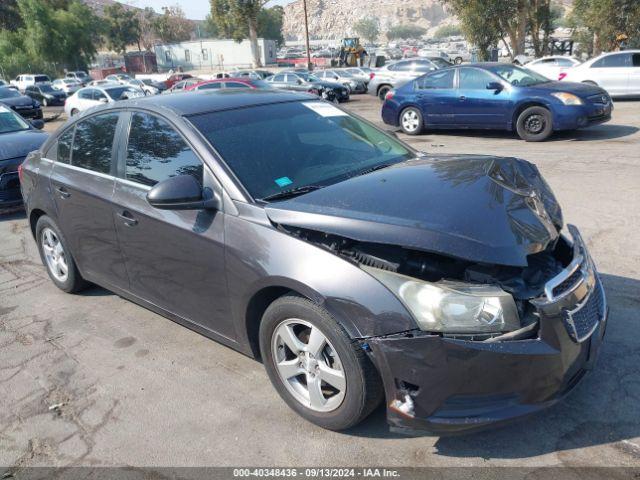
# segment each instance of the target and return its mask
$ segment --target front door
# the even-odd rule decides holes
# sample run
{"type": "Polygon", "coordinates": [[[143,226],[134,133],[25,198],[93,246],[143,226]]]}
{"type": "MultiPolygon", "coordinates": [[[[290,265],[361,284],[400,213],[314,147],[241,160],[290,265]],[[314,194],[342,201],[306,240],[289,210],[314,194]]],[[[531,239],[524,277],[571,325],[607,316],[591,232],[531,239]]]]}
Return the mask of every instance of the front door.
{"type": "Polygon", "coordinates": [[[629,83],[629,76],[631,71],[632,53],[618,53],[603,57],[592,64],[590,68],[591,71],[589,77],[601,87],[605,89],[610,95],[622,95],[626,94],[629,83]]]}
{"type": "Polygon", "coordinates": [[[226,280],[224,246],[224,213],[220,211],[178,211],[154,209],[146,200],[147,193],[154,184],[173,176],[188,174],[195,176],[204,187],[220,191],[216,180],[178,131],[164,119],[148,113],[131,112],[128,143],[120,151],[121,178],[116,183],[113,217],[129,275],[130,291],[139,297],[169,312],[230,339],[235,339],[235,331],[231,319],[226,280]]]}
{"type": "Polygon", "coordinates": [[[418,78],[415,82],[415,90],[418,103],[426,125],[438,125],[440,126],[453,124],[453,111],[452,107],[457,101],[454,85],[455,70],[450,69],[435,72],[429,75],[418,78]]]}
{"type": "Polygon", "coordinates": [[[510,109],[511,101],[509,91],[505,89],[498,91],[487,89],[487,85],[492,82],[499,82],[498,78],[485,70],[477,68],[463,67],[458,70],[458,81],[457,98],[452,107],[456,125],[472,128],[506,128],[509,119],[507,113],[510,109]]]}
{"type": "Polygon", "coordinates": [[[114,152],[114,139],[119,120],[119,112],[91,116],[69,129],[58,138],[55,162],[51,176],[51,185],[55,201],[59,226],[70,244],[71,252],[82,273],[87,279],[106,285],[113,285],[122,288],[127,286],[128,280],[116,235],[112,217],[112,203],[115,183],[114,152]]]}

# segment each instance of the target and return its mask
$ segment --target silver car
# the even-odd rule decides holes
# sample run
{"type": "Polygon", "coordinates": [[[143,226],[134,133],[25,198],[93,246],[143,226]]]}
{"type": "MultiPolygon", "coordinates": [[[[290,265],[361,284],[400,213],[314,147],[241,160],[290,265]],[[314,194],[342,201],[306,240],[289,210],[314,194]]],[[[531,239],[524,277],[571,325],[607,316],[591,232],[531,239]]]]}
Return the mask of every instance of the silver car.
{"type": "Polygon", "coordinates": [[[349,91],[349,93],[365,93],[367,90],[365,83],[361,80],[359,80],[353,75],[345,69],[329,69],[315,72],[315,75],[322,80],[340,83],[346,87],[349,91]]]}
{"type": "Polygon", "coordinates": [[[368,85],[368,92],[369,94],[378,96],[380,100],[384,100],[388,92],[395,88],[399,87],[425,74],[439,69],[431,60],[424,58],[410,58],[390,63],[375,71],[368,85]]]}
{"type": "Polygon", "coordinates": [[[356,80],[361,81],[366,85],[369,83],[373,69],[366,67],[351,67],[343,69],[352,75],[356,80]]]}

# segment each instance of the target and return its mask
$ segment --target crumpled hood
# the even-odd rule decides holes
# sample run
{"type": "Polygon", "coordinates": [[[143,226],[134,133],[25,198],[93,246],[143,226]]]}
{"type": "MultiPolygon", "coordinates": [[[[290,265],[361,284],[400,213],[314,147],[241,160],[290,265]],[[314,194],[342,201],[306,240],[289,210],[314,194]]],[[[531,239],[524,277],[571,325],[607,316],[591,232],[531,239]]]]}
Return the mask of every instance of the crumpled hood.
{"type": "Polygon", "coordinates": [[[267,216],[276,224],[309,229],[337,235],[360,241],[395,245],[459,258],[475,262],[517,266],[527,266],[527,255],[542,251],[558,237],[562,224],[561,210],[552,192],[534,165],[520,159],[485,156],[426,156],[332,185],[290,200],[275,202],[266,207],[267,216]]]}
{"type": "Polygon", "coordinates": [[[24,157],[30,152],[38,149],[48,139],[48,134],[35,130],[27,130],[19,132],[0,134],[0,161],[20,157],[24,157]]]}

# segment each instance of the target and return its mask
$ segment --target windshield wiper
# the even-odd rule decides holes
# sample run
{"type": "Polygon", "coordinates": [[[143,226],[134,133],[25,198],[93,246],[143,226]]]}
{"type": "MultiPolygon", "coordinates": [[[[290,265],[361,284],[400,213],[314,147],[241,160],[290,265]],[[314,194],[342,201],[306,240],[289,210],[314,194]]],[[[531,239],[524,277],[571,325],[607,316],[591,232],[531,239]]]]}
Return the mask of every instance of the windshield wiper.
{"type": "Polygon", "coordinates": [[[360,176],[364,175],[380,170],[387,168],[392,166],[394,164],[381,164],[366,169],[357,173],[353,176],[360,176]]]}
{"type": "Polygon", "coordinates": [[[322,188],[321,186],[315,185],[307,185],[290,189],[272,194],[260,199],[260,200],[264,201],[268,201],[292,198],[296,196],[305,194],[322,188]]]}

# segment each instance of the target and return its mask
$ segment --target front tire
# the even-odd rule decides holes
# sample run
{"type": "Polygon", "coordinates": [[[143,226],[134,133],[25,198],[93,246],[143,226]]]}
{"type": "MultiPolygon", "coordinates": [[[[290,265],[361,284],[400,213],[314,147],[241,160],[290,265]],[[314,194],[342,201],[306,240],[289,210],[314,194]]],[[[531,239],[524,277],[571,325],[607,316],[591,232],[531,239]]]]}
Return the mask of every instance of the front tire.
{"type": "Polygon", "coordinates": [[[400,127],[402,128],[403,132],[409,135],[417,135],[422,133],[424,125],[423,122],[423,117],[421,112],[418,108],[412,107],[408,107],[401,112],[400,117],[400,127]]]}
{"type": "Polygon", "coordinates": [[[80,291],[87,286],[87,282],[82,278],[72,257],[66,240],[59,228],[51,218],[45,215],[39,218],[36,227],[36,238],[39,252],[42,260],[53,283],[62,290],[68,293],[75,293],[80,291]]]}
{"type": "Polygon", "coordinates": [[[553,133],[553,121],[551,113],[548,109],[538,106],[534,106],[526,109],[518,116],[516,127],[517,132],[520,138],[528,142],[538,142],[546,140],[553,133]]]}
{"type": "Polygon", "coordinates": [[[331,430],[343,430],[358,424],[376,408],[383,396],[382,383],[377,371],[358,343],[350,339],[345,330],[322,308],[305,298],[293,295],[287,295],[276,300],[265,311],[260,327],[260,350],[267,373],[274,387],[284,401],[303,418],[323,428],[331,430]]]}

